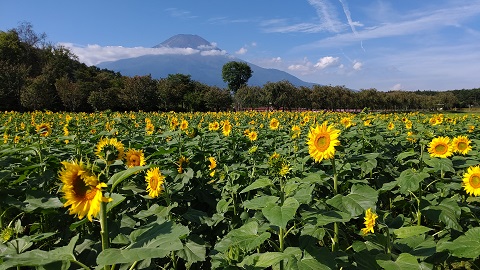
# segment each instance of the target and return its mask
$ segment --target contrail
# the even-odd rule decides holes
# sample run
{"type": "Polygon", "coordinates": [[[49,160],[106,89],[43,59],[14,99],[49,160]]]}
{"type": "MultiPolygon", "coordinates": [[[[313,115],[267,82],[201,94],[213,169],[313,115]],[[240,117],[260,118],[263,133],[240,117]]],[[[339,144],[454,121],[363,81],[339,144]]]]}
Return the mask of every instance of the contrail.
{"type": "MultiPolygon", "coordinates": [[[[342,5],[343,9],[353,33],[358,37],[358,33],[355,28],[355,26],[351,18],[351,14],[347,5],[343,0],[339,0],[342,5]]],[[[361,41],[361,47],[365,53],[365,50],[363,46],[363,41],[361,41]]]]}

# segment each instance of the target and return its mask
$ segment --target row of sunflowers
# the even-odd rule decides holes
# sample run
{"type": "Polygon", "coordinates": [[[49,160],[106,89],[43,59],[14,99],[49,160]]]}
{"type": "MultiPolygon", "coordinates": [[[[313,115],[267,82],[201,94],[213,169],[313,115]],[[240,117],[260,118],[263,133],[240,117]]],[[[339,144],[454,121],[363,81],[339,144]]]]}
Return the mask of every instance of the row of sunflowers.
{"type": "Polygon", "coordinates": [[[31,267],[48,269],[348,269],[478,269],[480,252],[479,206],[480,182],[478,116],[474,114],[377,113],[317,112],[259,112],[177,113],[141,112],[55,113],[48,112],[1,112],[0,171],[0,269],[31,267]]]}

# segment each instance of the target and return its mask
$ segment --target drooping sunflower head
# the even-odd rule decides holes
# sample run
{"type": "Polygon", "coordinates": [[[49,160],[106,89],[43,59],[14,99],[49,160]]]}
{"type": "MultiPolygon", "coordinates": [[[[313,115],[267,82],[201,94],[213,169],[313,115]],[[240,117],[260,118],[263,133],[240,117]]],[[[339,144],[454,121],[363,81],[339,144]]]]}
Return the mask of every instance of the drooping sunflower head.
{"type": "Polygon", "coordinates": [[[428,152],[429,152],[431,157],[447,158],[453,154],[452,149],[452,144],[451,146],[449,137],[438,137],[436,138],[435,138],[430,142],[428,152]]]}
{"type": "Polygon", "coordinates": [[[178,166],[177,170],[179,174],[182,174],[183,172],[184,167],[189,161],[189,159],[182,155],[179,159],[178,162],[177,166],[178,166]]]}
{"type": "Polygon", "coordinates": [[[104,183],[100,182],[96,176],[92,173],[82,161],[75,161],[69,162],[65,161],[61,163],[64,166],[60,172],[59,177],[63,184],[62,189],[66,202],[64,203],[64,207],[70,206],[69,213],[73,215],[77,215],[79,219],[81,219],[86,216],[90,221],[97,215],[100,210],[100,204],[104,201],[108,201],[102,194],[101,188],[108,186],[104,183]]]}
{"type": "Polygon", "coordinates": [[[130,149],[125,153],[126,163],[127,167],[144,166],[146,163],[143,150],[130,149]]]}
{"type": "Polygon", "coordinates": [[[318,125],[314,128],[311,128],[309,133],[307,142],[310,156],[317,162],[320,162],[324,159],[330,159],[334,157],[335,151],[335,146],[341,145],[338,139],[341,130],[336,129],[333,125],[327,126],[327,120],[322,125],[318,125]]]}
{"type": "Polygon", "coordinates": [[[470,144],[471,142],[468,138],[467,136],[456,136],[452,141],[453,152],[465,155],[470,151],[472,150],[472,148],[470,144]]]}
{"type": "Polygon", "coordinates": [[[36,130],[39,135],[43,137],[47,137],[48,136],[52,133],[52,129],[50,124],[46,123],[42,123],[36,126],[36,130]]]}
{"type": "Polygon", "coordinates": [[[467,194],[471,195],[478,196],[480,195],[480,167],[478,164],[477,166],[473,166],[469,167],[467,171],[464,175],[462,182],[462,185],[467,194]]]}
{"type": "Polygon", "coordinates": [[[369,232],[374,233],[374,227],[376,223],[376,218],[377,220],[378,216],[377,214],[372,212],[370,207],[369,209],[367,209],[365,213],[364,222],[365,228],[364,228],[361,230],[363,234],[364,235],[368,233],[369,232]]]}
{"type": "Polygon", "coordinates": [[[96,151],[95,153],[100,159],[104,160],[109,164],[113,163],[113,161],[117,160],[121,160],[124,156],[124,145],[119,141],[115,138],[102,138],[98,143],[96,147],[96,151]]]}
{"type": "Polygon", "coordinates": [[[158,197],[161,193],[163,189],[162,185],[163,185],[165,180],[165,176],[162,175],[159,168],[158,167],[154,167],[150,169],[147,172],[145,179],[147,183],[147,187],[146,190],[150,196],[150,197],[154,198],[158,197]]]}

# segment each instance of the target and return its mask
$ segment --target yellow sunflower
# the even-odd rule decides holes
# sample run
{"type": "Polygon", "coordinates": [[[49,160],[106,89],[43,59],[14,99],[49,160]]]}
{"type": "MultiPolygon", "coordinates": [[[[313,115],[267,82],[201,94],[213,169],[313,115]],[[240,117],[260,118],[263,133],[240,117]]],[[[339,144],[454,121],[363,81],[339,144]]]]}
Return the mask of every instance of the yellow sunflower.
{"type": "Polygon", "coordinates": [[[452,140],[453,152],[465,155],[470,151],[472,150],[472,148],[470,144],[471,142],[468,138],[467,136],[457,136],[452,140]]]}
{"type": "Polygon", "coordinates": [[[179,174],[182,174],[183,173],[184,165],[185,163],[186,165],[189,161],[190,160],[182,155],[179,159],[177,166],[178,166],[177,170],[179,174]]]}
{"type": "Polygon", "coordinates": [[[388,126],[387,124],[387,128],[388,130],[392,130],[396,127],[395,126],[393,122],[389,122],[388,126]]]}
{"type": "Polygon", "coordinates": [[[352,119],[349,117],[343,117],[340,121],[341,124],[346,128],[348,128],[352,126],[353,124],[352,119]]]}
{"type": "Polygon", "coordinates": [[[452,149],[452,144],[451,146],[449,137],[438,137],[436,138],[435,138],[430,142],[428,152],[429,152],[431,157],[447,158],[453,154],[452,149]]]}
{"type": "Polygon", "coordinates": [[[327,126],[327,120],[322,125],[318,126],[317,124],[316,128],[311,128],[308,136],[309,138],[307,142],[310,156],[317,162],[320,162],[324,159],[330,159],[334,157],[335,151],[334,147],[340,145],[340,141],[338,139],[340,130],[335,129],[333,125],[327,126]]]}
{"type": "Polygon", "coordinates": [[[65,161],[61,163],[64,166],[60,173],[59,177],[63,184],[62,190],[65,200],[64,207],[70,206],[69,213],[73,215],[78,215],[79,220],[86,216],[91,222],[93,217],[97,216],[102,202],[108,202],[109,200],[102,195],[101,188],[108,186],[104,183],[100,182],[96,176],[91,173],[83,163],[82,161],[76,161],[70,162],[65,161]]]}
{"type": "Polygon", "coordinates": [[[366,210],[364,220],[365,220],[364,222],[365,228],[362,228],[361,230],[363,234],[364,235],[365,235],[369,232],[374,233],[374,227],[376,223],[376,218],[377,220],[378,216],[377,214],[372,212],[371,209],[372,208],[370,208],[366,210]]]}
{"type": "Polygon", "coordinates": [[[251,140],[249,141],[253,141],[257,140],[258,136],[257,132],[255,131],[250,131],[247,135],[247,137],[251,140]]]}
{"type": "Polygon", "coordinates": [[[43,137],[47,137],[48,136],[52,133],[52,129],[50,125],[51,124],[46,123],[42,123],[36,126],[36,130],[39,135],[43,137]]]}
{"type": "Polygon", "coordinates": [[[187,129],[189,124],[187,120],[184,119],[181,121],[180,128],[182,131],[187,129]]]}
{"type": "Polygon", "coordinates": [[[214,170],[217,166],[216,159],[213,157],[209,157],[209,163],[210,161],[209,170],[214,170]]]}
{"type": "Polygon", "coordinates": [[[224,136],[229,136],[232,130],[232,126],[230,122],[228,121],[230,120],[225,120],[223,124],[222,131],[224,136]]]}
{"type": "Polygon", "coordinates": [[[147,183],[147,187],[146,190],[151,197],[154,198],[158,197],[160,193],[161,193],[163,189],[162,185],[164,184],[165,176],[162,175],[159,168],[155,167],[148,170],[145,179],[147,183]]]}
{"type": "Polygon", "coordinates": [[[213,121],[215,122],[209,123],[209,130],[212,131],[217,131],[219,129],[220,125],[217,121],[213,121]]]}
{"type": "Polygon", "coordinates": [[[292,139],[298,138],[300,136],[301,132],[301,128],[297,125],[293,125],[291,129],[292,131],[292,139]]]}
{"type": "Polygon", "coordinates": [[[477,166],[473,166],[469,167],[467,171],[464,175],[462,185],[464,188],[467,194],[478,196],[480,195],[480,167],[478,164],[477,166]]]}
{"type": "Polygon", "coordinates": [[[130,149],[126,152],[125,156],[126,158],[126,163],[127,167],[142,166],[144,166],[146,163],[144,156],[143,150],[130,149]]]}
{"type": "Polygon", "coordinates": [[[269,126],[271,130],[277,130],[279,128],[279,124],[280,124],[278,120],[279,119],[273,118],[272,118],[270,122],[269,126]]]}
{"type": "Polygon", "coordinates": [[[102,138],[97,145],[95,154],[101,159],[105,160],[109,164],[116,160],[120,160],[123,158],[124,154],[124,145],[119,141],[115,138],[102,138]]]}

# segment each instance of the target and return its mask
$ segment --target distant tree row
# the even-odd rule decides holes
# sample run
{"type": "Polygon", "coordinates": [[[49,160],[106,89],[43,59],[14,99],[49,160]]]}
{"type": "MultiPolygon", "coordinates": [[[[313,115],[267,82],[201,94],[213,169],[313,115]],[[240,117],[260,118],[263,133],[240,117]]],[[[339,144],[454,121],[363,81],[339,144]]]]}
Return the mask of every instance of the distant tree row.
{"type": "Polygon", "coordinates": [[[248,65],[236,62],[227,63],[222,72],[222,77],[229,85],[227,90],[193,81],[189,75],[173,74],[161,79],[154,79],[150,75],[130,77],[112,71],[82,64],[68,49],[61,46],[54,46],[46,41],[46,35],[35,33],[31,24],[24,22],[16,28],[4,32],[0,30],[0,111],[14,110],[89,111],[101,110],[132,111],[140,110],[147,111],[210,111],[229,110],[233,108],[246,109],[265,107],[280,110],[310,109],[327,110],[362,109],[366,107],[376,110],[411,110],[479,106],[480,100],[480,89],[447,91],[443,92],[427,91],[418,91],[414,92],[398,91],[382,92],[375,89],[350,90],[344,86],[317,85],[310,87],[297,87],[286,81],[270,82],[262,86],[248,86],[247,82],[252,72],[248,65]]]}

